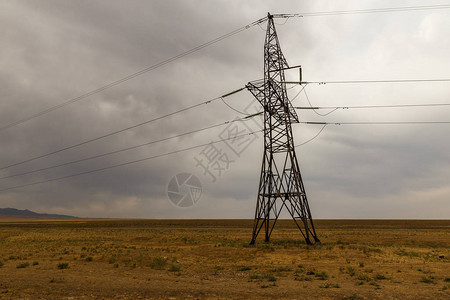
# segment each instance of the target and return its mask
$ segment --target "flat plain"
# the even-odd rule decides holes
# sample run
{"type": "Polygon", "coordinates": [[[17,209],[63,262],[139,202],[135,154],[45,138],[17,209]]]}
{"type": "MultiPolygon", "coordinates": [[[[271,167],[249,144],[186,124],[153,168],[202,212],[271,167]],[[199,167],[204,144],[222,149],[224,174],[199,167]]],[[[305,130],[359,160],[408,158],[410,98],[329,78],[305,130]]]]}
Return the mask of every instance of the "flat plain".
{"type": "Polygon", "coordinates": [[[270,243],[265,243],[261,234],[254,247],[248,245],[251,236],[252,220],[87,220],[83,219],[53,220],[1,219],[0,224],[0,299],[168,299],[225,298],[242,299],[255,298],[314,299],[450,299],[450,220],[315,220],[315,226],[322,243],[311,246],[306,245],[291,220],[280,220],[274,231],[270,243]]]}

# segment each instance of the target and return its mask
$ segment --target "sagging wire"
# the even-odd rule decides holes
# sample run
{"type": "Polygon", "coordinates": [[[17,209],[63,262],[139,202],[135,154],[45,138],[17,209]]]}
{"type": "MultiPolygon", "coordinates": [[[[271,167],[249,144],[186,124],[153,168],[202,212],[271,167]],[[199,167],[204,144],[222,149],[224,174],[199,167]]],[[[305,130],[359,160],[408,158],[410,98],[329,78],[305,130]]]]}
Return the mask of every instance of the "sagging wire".
{"type": "Polygon", "coordinates": [[[73,174],[49,179],[10,187],[0,189],[0,192],[4,192],[7,191],[35,185],[62,180],[93,173],[99,172],[111,169],[129,165],[142,162],[147,161],[161,157],[165,157],[166,156],[183,152],[213,144],[246,136],[256,134],[263,130],[259,130],[248,133],[227,138],[209,142],[209,143],[202,144],[180,149],[148,157],[143,158],[136,160],[129,161],[118,164],[111,165],[104,167],[90,170],[73,174]]]}
{"type": "Polygon", "coordinates": [[[243,112],[239,111],[239,110],[234,108],[225,101],[223,97],[220,97],[220,98],[225,105],[232,110],[240,114],[244,115],[249,116],[250,114],[243,112]]]}
{"type": "Polygon", "coordinates": [[[262,21],[261,23],[257,23],[257,24],[262,31],[266,32],[266,28],[265,30],[261,25],[262,21]]]}
{"type": "Polygon", "coordinates": [[[292,104],[292,103],[301,93],[306,87],[306,83],[305,85],[301,85],[302,87],[300,91],[291,99],[293,100],[290,100],[291,104],[292,104]]]}
{"type": "Polygon", "coordinates": [[[227,103],[224,99],[225,98],[229,96],[233,95],[240,92],[246,88],[241,88],[239,89],[224,95],[220,97],[219,97],[224,104],[229,108],[234,111],[240,114],[247,116],[251,115],[251,114],[243,112],[237,109],[236,109],[227,103]]]}
{"type": "Polygon", "coordinates": [[[295,147],[299,147],[304,145],[312,141],[318,137],[323,131],[328,124],[324,124],[322,128],[320,130],[315,136],[304,142],[300,144],[293,146],[295,147]]]}
{"type": "MultiPolygon", "coordinates": [[[[322,114],[318,112],[317,113],[317,109],[313,107],[311,103],[307,93],[306,90],[307,89],[304,89],[304,93],[306,97],[306,98],[311,110],[313,110],[313,112],[320,116],[324,117],[329,115],[337,110],[339,108],[335,108],[330,111],[330,112],[323,114],[322,114]]],[[[305,86],[306,88],[306,85],[305,86]]]]}
{"type": "Polygon", "coordinates": [[[274,21],[275,24],[281,26],[285,25],[288,21],[291,16],[287,16],[282,18],[286,18],[285,19],[284,23],[277,23],[274,21]]]}

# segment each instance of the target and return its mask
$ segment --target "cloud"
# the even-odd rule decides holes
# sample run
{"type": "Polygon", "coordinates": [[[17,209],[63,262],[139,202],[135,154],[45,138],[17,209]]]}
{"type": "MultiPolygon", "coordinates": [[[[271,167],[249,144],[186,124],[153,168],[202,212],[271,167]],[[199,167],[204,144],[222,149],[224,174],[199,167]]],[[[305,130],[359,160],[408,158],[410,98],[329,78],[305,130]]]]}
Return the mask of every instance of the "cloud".
{"type": "MultiPolygon", "coordinates": [[[[84,2],[44,0],[4,2],[0,3],[0,127],[81,95],[186,51],[265,16],[267,12],[286,13],[390,7],[390,1],[370,1],[363,5],[356,1],[300,3],[296,1],[126,1],[96,1],[84,2]]],[[[448,203],[449,154],[448,125],[328,125],[317,138],[297,150],[313,216],[327,218],[446,218],[449,212],[440,208],[448,203]]],[[[264,23],[236,35],[171,63],[66,107],[0,132],[0,167],[85,141],[231,92],[263,76],[264,23]]],[[[253,218],[262,154],[262,140],[260,136],[239,157],[225,143],[215,144],[234,161],[213,183],[195,161],[202,148],[90,174],[0,193],[0,206],[92,217],[213,218],[253,218]],[[178,209],[168,201],[166,191],[169,180],[181,171],[195,174],[202,182],[203,194],[198,205],[188,209],[178,209]]],[[[447,52],[450,36],[446,9],[398,13],[294,18],[287,20],[277,20],[277,29],[284,54],[291,65],[302,64],[305,81],[317,81],[362,79],[435,78],[448,77],[450,62],[447,52]]],[[[16,167],[0,171],[0,176],[24,172],[141,144],[242,117],[219,101],[113,136],[16,167]]],[[[446,102],[449,94],[448,83],[417,83],[413,84],[307,85],[307,93],[313,106],[433,103],[446,102]]],[[[136,160],[220,139],[223,127],[80,163],[0,181],[0,189],[59,177],[136,160]]],[[[322,117],[310,111],[298,111],[301,121],[355,122],[376,121],[448,121],[448,108],[345,110],[322,117]]],[[[295,143],[299,144],[317,134],[321,127],[294,123],[295,143]]],[[[228,104],[242,111],[255,99],[245,91],[225,99],[228,104]]],[[[300,106],[309,105],[302,93],[293,103],[300,106]]],[[[250,130],[258,130],[261,123],[247,121],[250,130]]],[[[293,97],[300,89],[296,87],[288,92],[293,97]]],[[[400,0],[398,6],[409,4],[400,0]]]]}

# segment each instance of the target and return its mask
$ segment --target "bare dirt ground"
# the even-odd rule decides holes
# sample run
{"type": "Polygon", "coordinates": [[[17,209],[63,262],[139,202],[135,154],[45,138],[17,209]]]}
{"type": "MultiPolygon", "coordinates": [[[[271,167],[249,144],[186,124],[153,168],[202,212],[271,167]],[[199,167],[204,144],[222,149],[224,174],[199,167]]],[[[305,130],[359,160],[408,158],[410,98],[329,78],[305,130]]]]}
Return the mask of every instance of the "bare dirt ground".
{"type": "Polygon", "coordinates": [[[225,298],[346,299],[450,299],[450,220],[439,221],[403,220],[316,220],[316,228],[322,243],[314,246],[306,246],[290,220],[281,220],[275,229],[270,243],[265,243],[260,235],[255,247],[248,246],[251,234],[252,220],[246,220],[42,220],[0,219],[0,299],[144,299],[148,298],[169,299],[225,298]]]}

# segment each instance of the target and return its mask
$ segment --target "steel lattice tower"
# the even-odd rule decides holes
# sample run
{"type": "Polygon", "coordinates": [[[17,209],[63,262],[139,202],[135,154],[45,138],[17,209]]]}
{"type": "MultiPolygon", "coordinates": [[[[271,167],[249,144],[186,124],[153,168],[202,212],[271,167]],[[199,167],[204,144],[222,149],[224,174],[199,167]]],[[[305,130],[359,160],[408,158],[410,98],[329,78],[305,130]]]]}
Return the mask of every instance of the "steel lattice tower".
{"type": "Polygon", "coordinates": [[[295,151],[291,124],[299,122],[298,117],[287,96],[284,71],[289,67],[280,47],[272,15],[269,14],[264,49],[264,79],[248,83],[247,88],[256,98],[264,108],[264,149],[253,231],[251,245],[255,243],[256,238],[263,227],[265,232],[265,241],[268,242],[282,209],[285,207],[293,219],[308,245],[319,241],[316,234],[295,151]]]}

